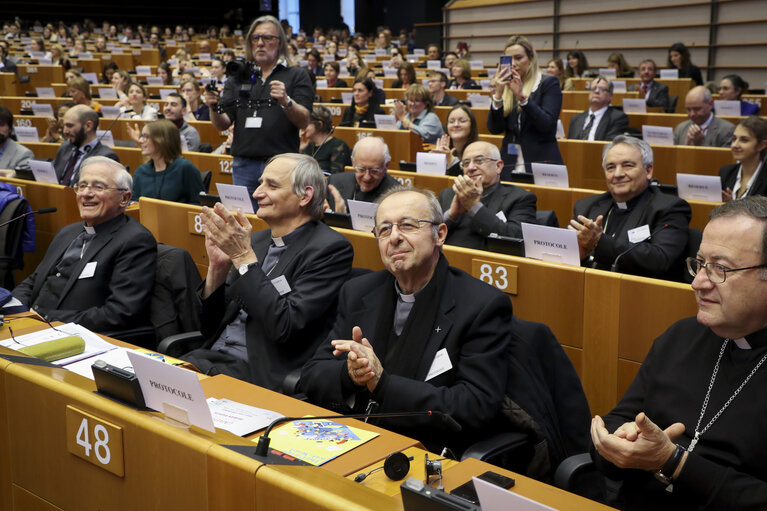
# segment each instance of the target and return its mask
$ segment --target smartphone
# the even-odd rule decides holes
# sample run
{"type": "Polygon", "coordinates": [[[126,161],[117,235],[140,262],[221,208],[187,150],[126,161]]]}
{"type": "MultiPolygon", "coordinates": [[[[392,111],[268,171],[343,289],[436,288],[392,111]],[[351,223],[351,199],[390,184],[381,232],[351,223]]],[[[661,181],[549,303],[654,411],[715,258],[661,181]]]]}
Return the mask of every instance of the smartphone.
{"type": "MultiPolygon", "coordinates": [[[[479,480],[480,479],[505,489],[509,489],[513,487],[515,483],[514,479],[502,475],[492,471],[488,471],[478,476],[479,480]]],[[[473,503],[478,504],[479,500],[472,480],[469,481],[451,491],[451,495],[454,495],[473,503]]]]}
{"type": "Polygon", "coordinates": [[[507,68],[510,73],[512,71],[511,70],[513,62],[513,58],[514,57],[505,55],[500,57],[500,64],[501,68],[507,68]]]}

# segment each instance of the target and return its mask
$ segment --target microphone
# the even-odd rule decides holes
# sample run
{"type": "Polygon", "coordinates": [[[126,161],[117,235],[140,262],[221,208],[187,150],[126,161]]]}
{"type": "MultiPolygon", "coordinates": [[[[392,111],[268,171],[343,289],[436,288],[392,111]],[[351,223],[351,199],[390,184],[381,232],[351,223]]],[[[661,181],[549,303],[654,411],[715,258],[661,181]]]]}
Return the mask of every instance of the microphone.
{"type": "Polygon", "coordinates": [[[129,113],[134,112],[133,107],[129,107],[124,110],[125,111],[120,111],[113,121],[110,124],[108,129],[98,138],[98,140],[99,144],[103,138],[106,134],[106,133],[111,132],[111,130],[114,126],[115,124],[120,118],[124,113],[129,113]]]}
{"type": "Polygon", "coordinates": [[[30,215],[39,214],[45,214],[54,212],[58,211],[56,207],[48,207],[46,208],[42,208],[38,210],[34,211],[30,211],[9,220],[1,224],[0,223],[0,227],[3,227],[11,223],[30,215]]]}
{"type": "Polygon", "coordinates": [[[614,272],[618,272],[618,264],[621,257],[632,251],[634,249],[641,244],[653,238],[657,234],[667,228],[672,228],[674,227],[667,223],[662,226],[654,231],[649,236],[638,242],[634,244],[626,250],[618,254],[615,259],[611,267],[610,271],[614,272]]]}
{"type": "Polygon", "coordinates": [[[460,424],[448,414],[440,411],[430,411],[410,412],[397,412],[358,414],[344,415],[332,415],[308,417],[285,417],[279,418],[270,423],[261,437],[259,437],[255,451],[255,455],[265,459],[268,458],[270,440],[269,435],[274,427],[282,423],[300,420],[331,419],[343,419],[352,418],[356,419],[379,418],[405,417],[422,416],[439,417],[447,428],[453,432],[459,432],[463,429],[460,424]]]}

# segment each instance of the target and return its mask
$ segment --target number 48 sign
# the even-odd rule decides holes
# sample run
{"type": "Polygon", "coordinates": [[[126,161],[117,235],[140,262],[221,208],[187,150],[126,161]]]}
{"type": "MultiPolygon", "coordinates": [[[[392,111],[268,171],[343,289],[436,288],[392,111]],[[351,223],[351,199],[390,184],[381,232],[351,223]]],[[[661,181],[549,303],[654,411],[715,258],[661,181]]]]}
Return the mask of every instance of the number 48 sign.
{"type": "Polygon", "coordinates": [[[69,452],[83,459],[120,477],[124,475],[122,428],[71,406],[67,406],[66,413],[67,446],[69,452]]]}

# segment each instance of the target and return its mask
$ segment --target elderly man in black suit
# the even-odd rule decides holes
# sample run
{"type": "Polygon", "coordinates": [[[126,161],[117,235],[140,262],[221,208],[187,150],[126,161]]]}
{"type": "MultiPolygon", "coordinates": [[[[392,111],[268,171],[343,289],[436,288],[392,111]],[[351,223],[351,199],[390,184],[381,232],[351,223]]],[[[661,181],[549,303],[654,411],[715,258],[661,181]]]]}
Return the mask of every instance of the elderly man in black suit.
{"type": "Polygon", "coordinates": [[[385,270],[362,276],[348,282],[341,291],[336,322],[326,341],[302,370],[301,387],[311,401],[343,412],[420,412],[431,410],[449,414],[464,430],[458,435],[448,423],[423,416],[380,419],[381,426],[418,439],[434,453],[447,446],[458,454],[483,431],[487,433],[489,425],[499,410],[506,382],[512,313],[511,301],[503,293],[458,269],[450,267],[441,251],[447,232],[439,203],[431,192],[402,188],[389,191],[379,202],[374,230],[385,270]]]}
{"type": "Polygon", "coordinates": [[[661,106],[665,111],[669,105],[669,90],[667,85],[655,81],[657,70],[656,63],[651,59],[646,59],[641,62],[638,69],[638,73],[641,83],[633,85],[628,89],[634,91],[638,91],[642,93],[642,98],[646,100],[647,107],[661,106]]]}
{"type": "Polygon", "coordinates": [[[83,163],[76,188],[78,208],[83,221],[64,227],[57,233],[37,269],[13,290],[13,296],[34,309],[49,321],[75,322],[95,331],[107,334],[138,326],[149,325],[149,304],[155,277],[157,244],[151,233],[134,219],[123,214],[131,198],[132,178],[121,164],[102,156],[92,156],[83,163]]]}
{"type": "Polygon", "coordinates": [[[78,105],[69,109],[65,114],[63,120],[63,135],[66,140],[61,145],[58,150],[53,163],[60,185],[71,186],[79,182],[80,169],[84,160],[93,156],[105,156],[119,163],[119,157],[114,151],[103,145],[97,137],[97,130],[99,122],[98,114],[88,106],[78,105]]]}
{"type": "Polygon", "coordinates": [[[614,85],[604,75],[599,75],[591,83],[589,96],[591,108],[574,116],[571,120],[568,135],[568,139],[595,140],[612,140],[615,136],[625,133],[628,128],[629,121],[627,115],[620,110],[610,107],[614,85]]]}
{"type": "Polygon", "coordinates": [[[499,150],[495,145],[479,140],[466,147],[461,164],[464,174],[455,178],[453,186],[442,190],[439,200],[444,213],[443,218],[448,228],[446,243],[471,248],[487,250],[487,236],[492,233],[519,238],[522,237],[521,222],[536,223],[536,196],[516,186],[500,184],[500,176],[503,166],[499,150]]]}
{"type": "Polygon", "coordinates": [[[259,206],[258,215],[270,228],[251,235],[252,225],[240,211],[234,214],[218,203],[213,209],[203,208],[203,223],[209,260],[208,272],[200,293],[202,301],[202,332],[209,339],[205,347],[188,353],[183,357],[208,374],[224,373],[278,391],[286,376],[303,365],[328,333],[334,316],[338,292],[350,273],[353,254],[352,247],[346,239],[320,221],[325,190],[324,178],[316,161],[308,155],[286,153],[270,160],[253,195],[259,206]]]}
{"type": "Polygon", "coordinates": [[[611,143],[606,145],[603,152],[603,164],[608,192],[578,200],[574,207],[574,217],[567,228],[575,230],[577,234],[582,264],[599,269],[610,270],[650,277],[677,280],[682,277],[691,211],[689,204],[678,197],[665,194],[656,187],[649,187],[653,169],[653,153],[648,143],[629,136],[618,136],[611,143]]]}

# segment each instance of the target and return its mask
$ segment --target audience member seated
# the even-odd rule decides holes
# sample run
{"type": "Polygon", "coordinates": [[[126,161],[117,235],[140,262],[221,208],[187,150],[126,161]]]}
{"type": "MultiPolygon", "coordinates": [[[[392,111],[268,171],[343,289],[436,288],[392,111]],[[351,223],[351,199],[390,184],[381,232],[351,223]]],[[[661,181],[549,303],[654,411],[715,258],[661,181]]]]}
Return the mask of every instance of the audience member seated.
{"type": "Polygon", "coordinates": [[[119,101],[118,106],[123,106],[127,104],[127,98],[128,88],[132,82],[132,79],[130,75],[127,71],[117,69],[112,76],[112,85],[119,101]]]}
{"type": "Polygon", "coordinates": [[[370,421],[382,427],[419,440],[431,452],[440,452],[447,446],[457,457],[469,443],[486,437],[503,400],[509,362],[508,349],[511,337],[512,305],[507,295],[450,265],[441,251],[447,232],[438,202],[431,192],[408,189],[394,189],[382,198],[377,210],[375,232],[385,270],[362,276],[345,284],[340,294],[337,318],[331,332],[301,373],[301,388],[313,403],[330,408],[341,413],[435,411],[447,414],[462,426],[459,434],[445,421],[432,417],[403,417],[370,421]]]}
{"type": "Polygon", "coordinates": [[[468,60],[464,59],[458,59],[453,64],[450,70],[452,78],[448,83],[447,88],[451,90],[462,89],[480,89],[479,84],[471,78],[471,68],[468,60]]]}
{"type": "Polygon", "coordinates": [[[227,78],[226,75],[226,64],[221,58],[215,57],[211,60],[210,73],[211,83],[212,85],[222,90],[227,78]]]}
{"type": "Polygon", "coordinates": [[[604,147],[602,164],[605,172],[607,192],[578,200],[574,207],[574,217],[570,222],[569,229],[576,230],[582,264],[594,268],[678,281],[682,275],[691,209],[687,202],[649,185],[653,169],[653,155],[651,147],[646,142],[629,136],[620,135],[604,147]]]}
{"type": "Polygon", "coordinates": [[[80,76],[67,81],[67,91],[72,100],[75,104],[84,106],[98,112],[101,110],[101,105],[92,100],[91,89],[89,82],[80,76]]]}
{"type": "Polygon", "coordinates": [[[679,42],[673,44],[668,51],[668,57],[667,64],[670,69],[678,69],[678,78],[690,78],[695,84],[699,86],[703,85],[702,75],[700,69],[692,63],[689,50],[683,43],[679,42]]]}
{"type": "Polygon", "coordinates": [[[443,218],[447,228],[446,244],[482,250],[487,250],[487,236],[492,233],[510,237],[522,238],[521,222],[536,224],[536,195],[512,185],[501,185],[500,176],[503,166],[499,150],[495,145],[480,140],[466,147],[461,164],[464,174],[455,178],[453,186],[442,190],[439,199],[444,214],[443,218]]]}
{"type": "Polygon", "coordinates": [[[443,68],[448,70],[452,70],[453,65],[459,58],[457,53],[453,51],[449,51],[444,54],[443,68]]]}
{"type": "Polygon", "coordinates": [[[199,170],[189,161],[181,157],[180,133],[175,124],[166,119],[145,123],[141,129],[141,134],[139,138],[141,154],[149,160],[135,170],[133,188],[133,200],[138,201],[141,196],[170,201],[194,204],[200,204],[199,193],[205,191],[199,170]]]}
{"type": "Polygon", "coordinates": [[[604,76],[600,75],[591,81],[589,97],[590,105],[589,109],[576,115],[571,119],[568,134],[568,139],[595,140],[611,141],[615,136],[625,133],[629,126],[628,116],[620,109],[609,107],[613,94],[613,83],[604,76]]]}
{"type": "MultiPolygon", "coordinates": [[[[53,239],[42,260],[33,273],[13,290],[13,295],[49,321],[74,322],[97,332],[108,333],[149,324],[149,305],[155,278],[157,244],[151,233],[138,222],[123,213],[131,200],[131,176],[121,164],[102,156],[92,156],[84,162],[75,188],[77,203],[82,221],[62,228],[53,239]]],[[[84,107],[78,105],[67,113],[84,107]]]]}
{"type": "Polygon", "coordinates": [[[437,142],[436,147],[430,152],[436,152],[445,154],[447,158],[447,175],[455,176],[462,175],[463,172],[460,165],[465,148],[479,139],[476,119],[470,107],[462,104],[454,105],[448,115],[447,122],[447,134],[443,135],[437,142]]]}
{"type": "Polygon", "coordinates": [[[302,148],[301,152],[314,158],[318,163],[322,171],[333,174],[344,172],[344,167],[351,164],[350,148],[342,139],[332,136],[333,122],[332,112],[326,107],[321,105],[314,105],[309,124],[302,132],[302,148]]]}
{"type": "Polygon", "coordinates": [[[157,75],[162,81],[162,85],[168,86],[173,85],[172,70],[170,66],[167,62],[161,62],[157,67],[157,75]]]}
{"type": "Polygon", "coordinates": [[[391,158],[388,146],[381,137],[372,136],[363,138],[356,143],[352,151],[351,159],[354,172],[346,172],[333,174],[329,177],[326,209],[341,213],[348,213],[348,199],[368,202],[375,202],[387,191],[395,187],[399,184],[397,180],[390,176],[387,172],[391,158]]]}
{"type": "Polygon", "coordinates": [[[369,78],[374,85],[373,93],[374,97],[379,105],[385,104],[386,98],[384,90],[376,85],[376,75],[374,70],[367,67],[362,67],[359,71],[355,77],[355,81],[360,79],[369,78]]]}
{"type": "Polygon", "coordinates": [[[628,63],[622,53],[618,52],[612,52],[607,59],[607,68],[616,70],[616,78],[633,78],[635,75],[634,71],[628,63]]]}
{"type": "Polygon", "coordinates": [[[617,505],[626,510],[767,509],[767,458],[763,440],[767,419],[767,409],[763,394],[767,379],[767,371],[762,366],[767,358],[767,287],[764,244],[767,224],[767,198],[756,196],[727,203],[712,211],[696,257],[687,259],[698,308],[697,316],[679,320],[655,340],[632,383],[617,406],[603,418],[596,416],[591,423],[592,456],[598,467],[612,479],[622,479],[617,505]]]}
{"type": "Polygon", "coordinates": [[[640,83],[631,85],[628,90],[633,91],[638,91],[642,93],[648,107],[660,106],[665,110],[669,108],[669,90],[667,85],[655,81],[657,70],[656,63],[651,59],[645,59],[640,63],[639,72],[640,83]]]}
{"type": "Polygon", "coordinates": [[[61,143],[63,140],[63,124],[64,116],[69,109],[75,105],[75,103],[69,102],[63,102],[58,104],[57,108],[55,110],[55,116],[47,119],[48,126],[45,134],[40,141],[46,143],[61,143]]]}
{"type": "Polygon", "coordinates": [[[432,43],[427,46],[426,52],[427,60],[424,61],[418,64],[418,68],[427,68],[427,63],[430,59],[432,61],[441,60],[441,51],[439,45],[432,43]]]}
{"type": "Polygon", "coordinates": [[[324,178],[315,160],[305,155],[287,153],[271,158],[261,177],[261,183],[254,193],[259,205],[258,215],[270,227],[251,235],[252,225],[240,211],[236,216],[219,203],[213,209],[203,208],[202,213],[209,264],[207,275],[200,292],[202,303],[202,331],[208,340],[205,347],[186,354],[183,358],[208,374],[227,374],[273,390],[279,390],[286,375],[302,366],[327,336],[335,316],[337,296],[351,269],[353,250],[347,239],[320,221],[325,191],[324,178]]]}
{"type": "Polygon", "coordinates": [[[398,79],[393,82],[391,88],[402,88],[407,89],[411,85],[416,83],[416,78],[415,69],[412,63],[408,62],[403,62],[399,67],[397,73],[398,79]]]}
{"type": "Polygon", "coordinates": [[[4,44],[0,46],[0,72],[5,73],[17,73],[17,66],[15,62],[9,58],[8,51],[8,47],[4,44]]]}
{"type": "Polygon", "coordinates": [[[181,83],[180,90],[181,94],[187,103],[187,111],[185,121],[210,121],[210,113],[208,105],[201,101],[201,89],[196,80],[185,80],[181,83]]]}
{"type": "Polygon", "coordinates": [[[357,78],[354,83],[352,104],[345,109],[342,119],[341,125],[357,127],[361,121],[373,122],[375,114],[385,114],[374,95],[376,88],[374,82],[369,78],[357,78]]]}
{"type": "Polygon", "coordinates": [[[718,87],[719,99],[724,100],[740,101],[741,111],[740,115],[744,116],[755,115],[759,115],[760,109],[758,105],[742,100],[742,93],[748,92],[749,84],[738,75],[734,74],[730,74],[722,78],[718,87]]]}
{"type": "Polygon", "coordinates": [[[322,65],[322,61],[319,52],[314,48],[309,49],[305,55],[307,63],[307,69],[312,72],[316,76],[324,76],[324,71],[322,65]]]}
{"type": "Polygon", "coordinates": [[[390,54],[391,58],[388,63],[389,67],[394,69],[398,69],[404,61],[404,56],[402,52],[397,48],[392,48],[390,54]]]}
{"type": "Polygon", "coordinates": [[[587,59],[584,53],[578,49],[567,53],[567,67],[565,71],[565,76],[568,78],[582,78],[589,77],[590,74],[588,70],[589,67],[587,59]]]}
{"type": "Polygon", "coordinates": [[[727,202],[753,195],[767,195],[767,170],[763,168],[767,157],[767,121],[756,116],[751,116],[740,121],[734,131],[731,146],[733,157],[737,163],[730,165],[724,166],[718,171],[722,184],[722,201],[727,202]]]}
{"type": "MultiPolygon", "coordinates": [[[[556,138],[557,123],[562,103],[562,93],[557,79],[547,75],[542,75],[538,67],[537,56],[531,42],[525,36],[512,36],[505,45],[504,54],[513,57],[511,69],[499,66],[492,81],[492,103],[487,123],[490,133],[495,134],[504,133],[501,150],[503,161],[510,169],[521,171],[519,151],[526,165],[524,169],[530,172],[529,162],[563,163],[556,138]]],[[[502,180],[508,178],[502,174],[502,180]]]]}
{"type": "Polygon", "coordinates": [[[13,116],[10,110],[4,106],[0,105],[0,176],[11,177],[15,177],[15,170],[29,170],[29,160],[35,157],[32,151],[12,139],[13,129],[13,116]]]}
{"type": "Polygon", "coordinates": [[[112,149],[101,144],[100,140],[96,137],[99,121],[99,116],[95,111],[85,105],[76,105],[69,109],[64,116],[63,136],[66,140],[62,143],[57,151],[53,164],[60,184],[67,186],[75,186],[80,180],[80,169],[84,160],[94,156],[105,156],[119,163],[119,157],[112,149]]]}
{"type": "Polygon", "coordinates": [[[67,58],[63,48],[60,44],[54,44],[49,48],[51,48],[49,54],[51,61],[51,65],[60,65],[66,70],[70,69],[71,63],[68,58],[67,58]]]}
{"type": "Polygon", "coordinates": [[[684,145],[726,147],[731,144],[734,127],[732,123],[716,117],[713,111],[713,98],[711,93],[706,87],[698,86],[691,89],[686,96],[685,105],[689,119],[677,125],[674,131],[674,145],[684,145]]]}
{"type": "Polygon", "coordinates": [[[443,129],[440,119],[433,111],[433,104],[431,95],[427,89],[418,83],[409,86],[405,93],[406,104],[400,100],[396,102],[394,108],[394,114],[397,121],[397,128],[410,130],[418,134],[425,143],[435,144],[443,134],[443,129]]]}
{"type": "Polygon", "coordinates": [[[340,64],[336,61],[329,61],[324,64],[324,73],[328,88],[347,88],[348,84],[345,80],[337,78],[340,72],[340,64]]]}
{"type": "MultiPolygon", "coordinates": [[[[181,135],[186,141],[188,151],[195,152],[199,150],[200,142],[200,136],[197,130],[185,121],[187,106],[186,100],[179,94],[174,92],[166,96],[166,102],[163,111],[165,119],[172,121],[179,129],[181,135]]],[[[137,132],[134,141],[138,142],[137,137],[137,132]]]]}
{"type": "Polygon", "coordinates": [[[460,101],[455,97],[445,92],[448,81],[444,73],[437,71],[433,71],[429,74],[428,87],[429,91],[431,94],[435,107],[440,106],[454,106],[460,101]]]}
{"type": "Polygon", "coordinates": [[[103,65],[100,83],[105,84],[112,85],[112,78],[114,75],[115,71],[119,70],[119,68],[115,62],[111,61],[103,65]]]}
{"type": "Polygon", "coordinates": [[[546,72],[547,74],[554,77],[559,81],[560,89],[564,91],[570,91],[575,90],[574,85],[571,78],[566,78],[562,59],[555,58],[547,61],[546,72]]]}
{"type": "Polygon", "coordinates": [[[148,120],[153,120],[157,119],[158,113],[156,109],[147,103],[147,96],[146,91],[143,86],[137,82],[133,82],[128,89],[128,105],[125,107],[121,107],[121,113],[126,113],[129,115],[121,116],[122,118],[148,120]]]}

